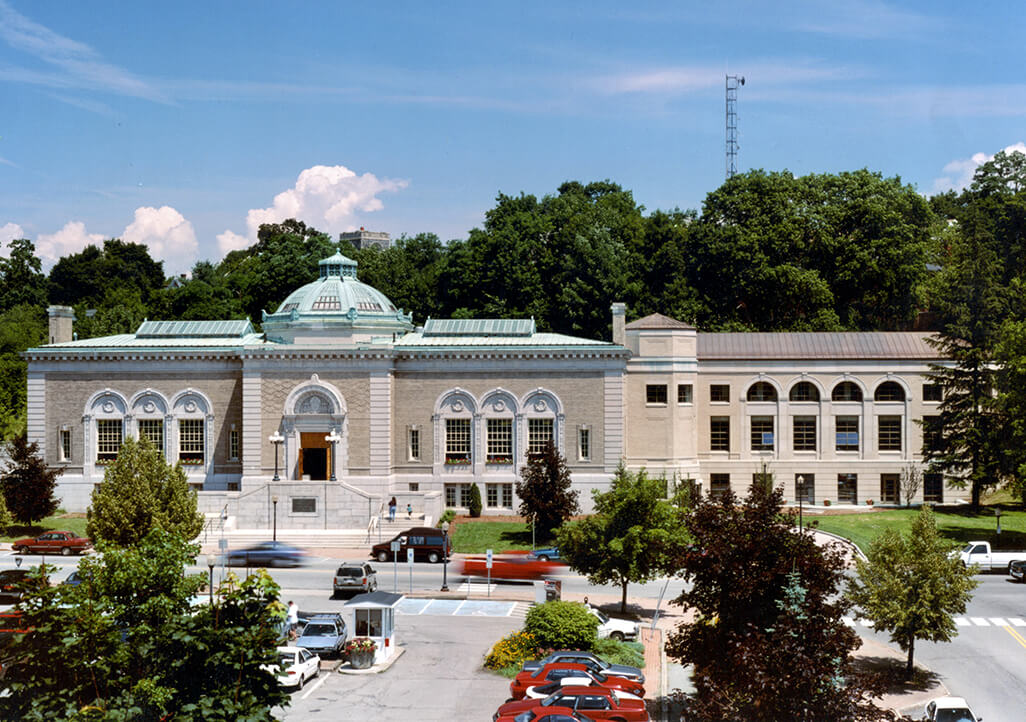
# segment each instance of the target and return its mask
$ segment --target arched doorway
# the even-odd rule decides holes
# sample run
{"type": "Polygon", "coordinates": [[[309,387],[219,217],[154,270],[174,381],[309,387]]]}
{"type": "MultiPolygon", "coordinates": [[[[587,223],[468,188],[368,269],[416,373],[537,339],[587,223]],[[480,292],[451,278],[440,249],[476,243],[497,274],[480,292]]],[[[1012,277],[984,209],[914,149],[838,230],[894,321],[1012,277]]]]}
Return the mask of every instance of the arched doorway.
{"type": "Polygon", "coordinates": [[[345,474],[347,463],[346,405],[344,399],[335,387],[319,380],[314,374],[309,381],[293,389],[286,401],[285,413],[282,420],[283,432],[286,437],[286,452],[292,461],[287,466],[288,477],[297,480],[325,481],[331,479],[333,470],[337,479],[345,474]],[[334,435],[339,440],[333,446],[328,440],[328,435],[334,435]]]}

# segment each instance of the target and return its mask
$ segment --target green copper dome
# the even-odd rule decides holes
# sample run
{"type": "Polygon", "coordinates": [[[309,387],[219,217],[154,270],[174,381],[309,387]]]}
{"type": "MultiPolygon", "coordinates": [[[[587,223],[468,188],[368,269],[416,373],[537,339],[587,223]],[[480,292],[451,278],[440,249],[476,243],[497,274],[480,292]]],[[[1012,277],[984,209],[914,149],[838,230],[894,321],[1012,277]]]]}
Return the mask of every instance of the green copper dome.
{"type": "Polygon", "coordinates": [[[273,314],[263,313],[263,328],[269,339],[287,343],[314,343],[365,342],[375,337],[401,335],[413,329],[412,314],[404,314],[384,294],[357,279],[357,262],[338,253],[319,262],[320,278],[292,292],[273,314]]]}

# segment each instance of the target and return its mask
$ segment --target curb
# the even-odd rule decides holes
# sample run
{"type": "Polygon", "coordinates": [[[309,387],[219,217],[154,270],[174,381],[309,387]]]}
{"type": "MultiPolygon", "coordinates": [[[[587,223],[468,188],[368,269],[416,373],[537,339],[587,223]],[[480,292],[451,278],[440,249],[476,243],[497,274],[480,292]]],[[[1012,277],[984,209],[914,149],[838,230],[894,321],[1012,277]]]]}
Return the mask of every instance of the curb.
{"type": "Polygon", "coordinates": [[[388,659],[378,664],[373,665],[369,668],[365,669],[355,669],[349,666],[349,662],[340,661],[337,667],[333,668],[332,672],[336,671],[341,674],[356,675],[379,674],[389,669],[406,651],[406,647],[397,645],[395,653],[391,655],[388,659]]]}

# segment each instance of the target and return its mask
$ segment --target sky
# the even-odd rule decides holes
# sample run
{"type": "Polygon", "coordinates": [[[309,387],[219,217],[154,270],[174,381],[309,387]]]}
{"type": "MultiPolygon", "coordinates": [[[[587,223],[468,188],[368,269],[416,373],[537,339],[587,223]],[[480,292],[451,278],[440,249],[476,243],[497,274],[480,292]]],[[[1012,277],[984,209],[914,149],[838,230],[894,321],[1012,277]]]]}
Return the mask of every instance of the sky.
{"type": "Polygon", "coordinates": [[[908,182],[924,195],[967,185],[976,167],[1001,149],[1026,150],[1025,16],[1003,3],[928,2],[634,2],[523,0],[516,2],[229,2],[180,0],[174,3],[0,1],[0,254],[15,237],[32,240],[47,269],[59,258],[111,237],[146,244],[168,273],[187,273],[197,260],[219,261],[228,251],[253,244],[259,224],[294,217],[330,234],[362,227],[399,236],[432,231],[444,240],[466,238],[500,194],[552,194],[565,180],[617,182],[648,210],[695,209],[725,180],[725,76],[746,78],[738,93],[739,170],[833,173],[864,168],[908,182]]]}

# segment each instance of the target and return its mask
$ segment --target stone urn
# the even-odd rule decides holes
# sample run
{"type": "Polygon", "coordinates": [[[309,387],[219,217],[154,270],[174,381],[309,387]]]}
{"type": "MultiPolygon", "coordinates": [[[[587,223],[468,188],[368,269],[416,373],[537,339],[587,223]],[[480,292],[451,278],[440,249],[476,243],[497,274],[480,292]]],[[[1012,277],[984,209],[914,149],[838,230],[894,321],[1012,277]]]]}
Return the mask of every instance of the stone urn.
{"type": "Polygon", "coordinates": [[[350,666],[355,669],[369,669],[373,664],[375,655],[375,651],[353,651],[349,656],[350,666]]]}

